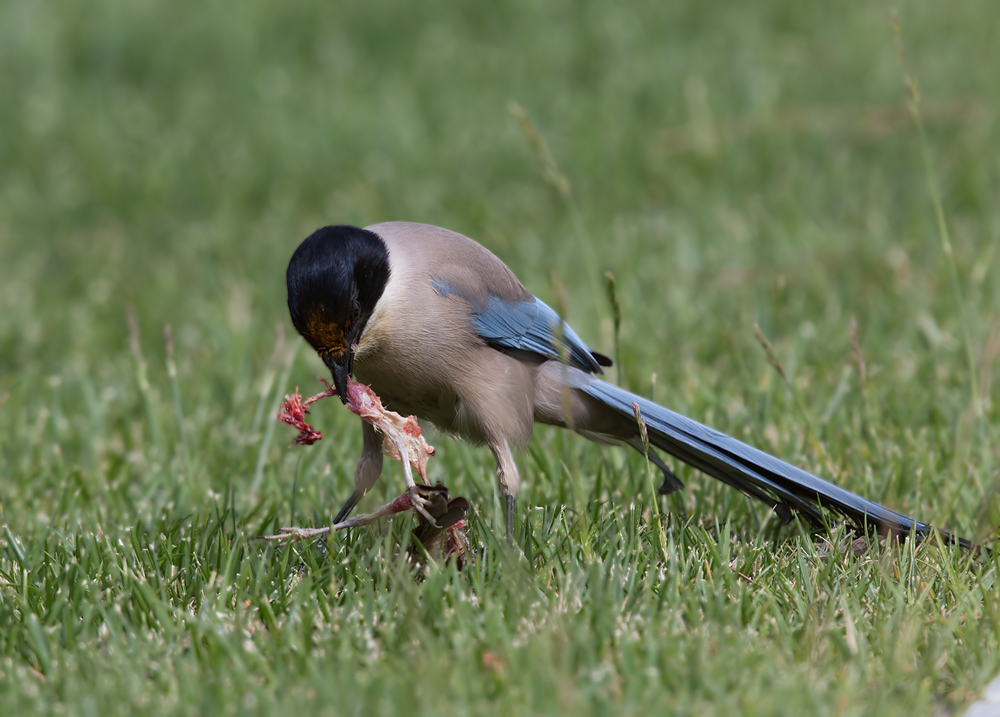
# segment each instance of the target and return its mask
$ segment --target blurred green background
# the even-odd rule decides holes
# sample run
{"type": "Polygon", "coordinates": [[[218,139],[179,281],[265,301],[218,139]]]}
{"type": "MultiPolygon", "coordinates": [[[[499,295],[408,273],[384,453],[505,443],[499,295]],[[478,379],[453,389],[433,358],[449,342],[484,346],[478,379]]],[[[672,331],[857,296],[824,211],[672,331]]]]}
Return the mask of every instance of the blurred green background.
{"type": "MultiPolygon", "coordinates": [[[[827,7],[778,2],[706,10],[694,3],[498,3],[486,10],[447,3],[308,4],[14,3],[0,10],[0,297],[0,391],[13,397],[3,415],[6,472],[47,472],[18,450],[20,432],[59,431],[59,437],[111,441],[104,417],[118,417],[122,430],[140,414],[125,314],[134,305],[154,387],[165,387],[163,325],[172,325],[183,410],[203,419],[191,434],[235,420],[272,358],[278,324],[288,333],[282,270],[297,242],[321,224],[408,220],[447,225],[489,245],[541,298],[564,308],[580,335],[605,353],[613,349],[612,323],[603,288],[603,272],[614,271],[623,307],[623,383],[647,393],[655,371],[662,400],[760,442],[758,425],[761,394],[769,369],[751,331],[755,321],[776,343],[810,406],[823,413],[850,359],[848,321],[855,316],[879,401],[915,431],[937,422],[951,426],[970,400],[960,317],[953,298],[885,5],[860,2],[827,7]],[[571,205],[554,188],[510,108],[511,101],[525,109],[571,186],[571,205]],[[66,409],[54,425],[38,410],[55,378],[66,409]]],[[[998,215],[995,52],[990,3],[966,2],[944,10],[927,3],[903,4],[904,29],[951,229],[974,351],[981,352],[1000,305],[995,272],[998,215]]],[[[244,481],[244,468],[227,458],[198,484],[219,487],[244,481]]],[[[302,350],[290,380],[308,389],[321,364],[302,350]]]]}
{"type": "MultiPolygon", "coordinates": [[[[886,3],[855,1],[825,4],[770,0],[755,3],[639,2],[350,3],[190,2],[14,2],[0,4],[0,516],[16,535],[119,531],[229,508],[235,532],[253,534],[278,516],[322,520],[348,492],[361,432],[345,411],[321,403],[313,417],[330,438],[308,453],[287,451],[288,430],[270,421],[276,399],[297,385],[312,393],[321,364],[301,343],[287,320],[283,268],[298,242],[319,225],[405,220],[439,224],[476,238],[505,260],[530,290],[559,308],[593,348],[611,354],[615,335],[603,275],[613,271],[622,307],[620,383],[875,499],[981,539],[995,524],[997,390],[993,381],[1000,352],[1000,158],[997,5],[991,0],[898,3],[909,68],[917,79],[933,174],[925,170],[886,3]],[[965,307],[959,310],[928,187],[929,178],[940,187],[965,307]],[[783,385],[753,334],[754,323],[770,338],[794,388],[783,385]],[[853,317],[867,374],[862,387],[850,343],[853,317]],[[134,307],[138,343],[130,348],[129,307],[134,307]],[[540,135],[551,161],[531,142],[540,135]],[[171,325],[172,358],[162,335],[171,325]]],[[[524,469],[524,506],[609,500],[623,510],[646,485],[639,458],[541,429],[524,469]]],[[[496,525],[490,456],[435,436],[442,455],[431,472],[484,511],[483,532],[496,525]]],[[[686,470],[689,492],[666,505],[753,535],[767,510],[686,470]]],[[[397,476],[388,472],[379,495],[397,490],[397,476]]]]}

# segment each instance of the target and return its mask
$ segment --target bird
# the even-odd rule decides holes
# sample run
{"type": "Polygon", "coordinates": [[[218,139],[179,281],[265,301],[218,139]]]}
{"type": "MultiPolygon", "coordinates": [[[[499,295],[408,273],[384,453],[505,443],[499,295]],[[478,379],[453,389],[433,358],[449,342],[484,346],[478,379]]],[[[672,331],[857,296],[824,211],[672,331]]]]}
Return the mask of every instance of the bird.
{"type": "MultiPolygon", "coordinates": [[[[658,493],[668,495],[685,487],[659,455],[657,449],[771,507],[784,523],[797,513],[817,528],[832,525],[828,513],[839,515],[860,531],[876,530],[881,534],[926,536],[936,532],[968,549],[970,542],[862,497],[725,434],[603,380],[603,370],[613,364],[608,357],[590,348],[554,310],[527,290],[502,260],[476,241],[452,230],[420,223],[388,222],[361,228],[348,225],[325,226],[312,233],[293,251],[286,273],[288,307],[294,327],[327,366],[339,395],[346,403],[348,379],[370,385],[388,409],[429,422],[445,432],[490,449],[495,460],[497,485],[505,501],[507,542],[512,545],[516,499],[522,481],[514,455],[528,448],[535,423],[561,426],[599,444],[625,445],[647,456],[664,475],[658,493]]],[[[382,473],[382,439],[371,425],[364,423],[361,452],[354,476],[354,490],[334,520],[345,519],[382,473]]]]}

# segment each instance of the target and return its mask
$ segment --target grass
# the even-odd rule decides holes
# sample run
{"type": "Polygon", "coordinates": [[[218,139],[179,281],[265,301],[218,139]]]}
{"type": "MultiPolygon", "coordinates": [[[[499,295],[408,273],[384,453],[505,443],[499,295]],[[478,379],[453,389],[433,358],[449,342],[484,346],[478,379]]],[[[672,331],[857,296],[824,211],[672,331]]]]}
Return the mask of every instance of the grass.
{"type": "MultiPolygon", "coordinates": [[[[988,539],[1000,521],[997,493],[1000,327],[997,95],[992,3],[899,3],[907,70],[898,63],[888,5],[853,1],[828,7],[774,0],[714,9],[696,3],[496,2],[487,10],[438,2],[298,5],[96,1],[87,5],[16,2],[0,5],[0,544],[0,710],[4,713],[460,713],[923,714],[960,711],[1000,669],[997,557],[973,558],[932,542],[822,560],[822,537],[778,525],[763,506],[678,465],[688,490],[655,506],[641,457],[542,428],[520,463],[525,481],[516,538],[524,556],[506,553],[490,454],[437,435],[431,473],[475,504],[471,534],[487,556],[464,574],[445,566],[416,581],[402,560],[408,517],[315,545],[276,548],[252,539],[283,524],[325,524],[347,494],[361,437],[356,419],[329,403],[312,414],[328,438],[310,449],[288,449],[289,431],[272,420],[278,399],[297,385],[312,392],[322,366],[291,332],[284,305],[283,267],[298,241],[322,223],[410,219],[453,227],[485,242],[599,351],[616,353],[620,383],[887,505],[976,539],[988,539]],[[919,79],[922,131],[910,117],[904,75],[919,79]],[[784,371],[784,381],[755,337],[757,325],[784,371]],[[622,321],[607,298],[611,271],[622,321]]],[[[400,474],[391,467],[366,506],[399,490],[400,474]]]]}

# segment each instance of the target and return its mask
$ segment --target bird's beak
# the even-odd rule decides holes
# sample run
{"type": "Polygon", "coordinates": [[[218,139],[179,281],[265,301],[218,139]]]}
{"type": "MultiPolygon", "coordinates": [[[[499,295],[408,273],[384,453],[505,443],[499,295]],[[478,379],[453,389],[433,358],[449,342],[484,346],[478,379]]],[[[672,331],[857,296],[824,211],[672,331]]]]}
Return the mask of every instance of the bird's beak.
{"type": "Polygon", "coordinates": [[[347,382],[352,373],[353,365],[354,351],[348,348],[336,354],[328,353],[323,355],[324,362],[331,372],[334,384],[338,395],[343,403],[347,404],[349,400],[347,390],[347,382]]]}

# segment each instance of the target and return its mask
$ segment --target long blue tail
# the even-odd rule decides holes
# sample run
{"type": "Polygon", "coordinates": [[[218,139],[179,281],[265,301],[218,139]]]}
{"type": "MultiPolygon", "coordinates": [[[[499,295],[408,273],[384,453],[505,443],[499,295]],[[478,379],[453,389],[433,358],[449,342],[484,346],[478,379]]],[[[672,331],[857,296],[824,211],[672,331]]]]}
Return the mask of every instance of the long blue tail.
{"type": "MultiPolygon", "coordinates": [[[[821,508],[846,516],[859,528],[874,527],[881,533],[924,536],[936,531],[931,526],[856,495],[807,472],[695,421],[606,382],[594,378],[579,389],[626,416],[634,415],[633,403],[637,405],[647,428],[649,443],[693,467],[769,505],[787,522],[793,509],[818,526],[826,525],[821,508]]],[[[970,541],[939,531],[946,540],[956,542],[967,549],[975,547],[970,541]]]]}

